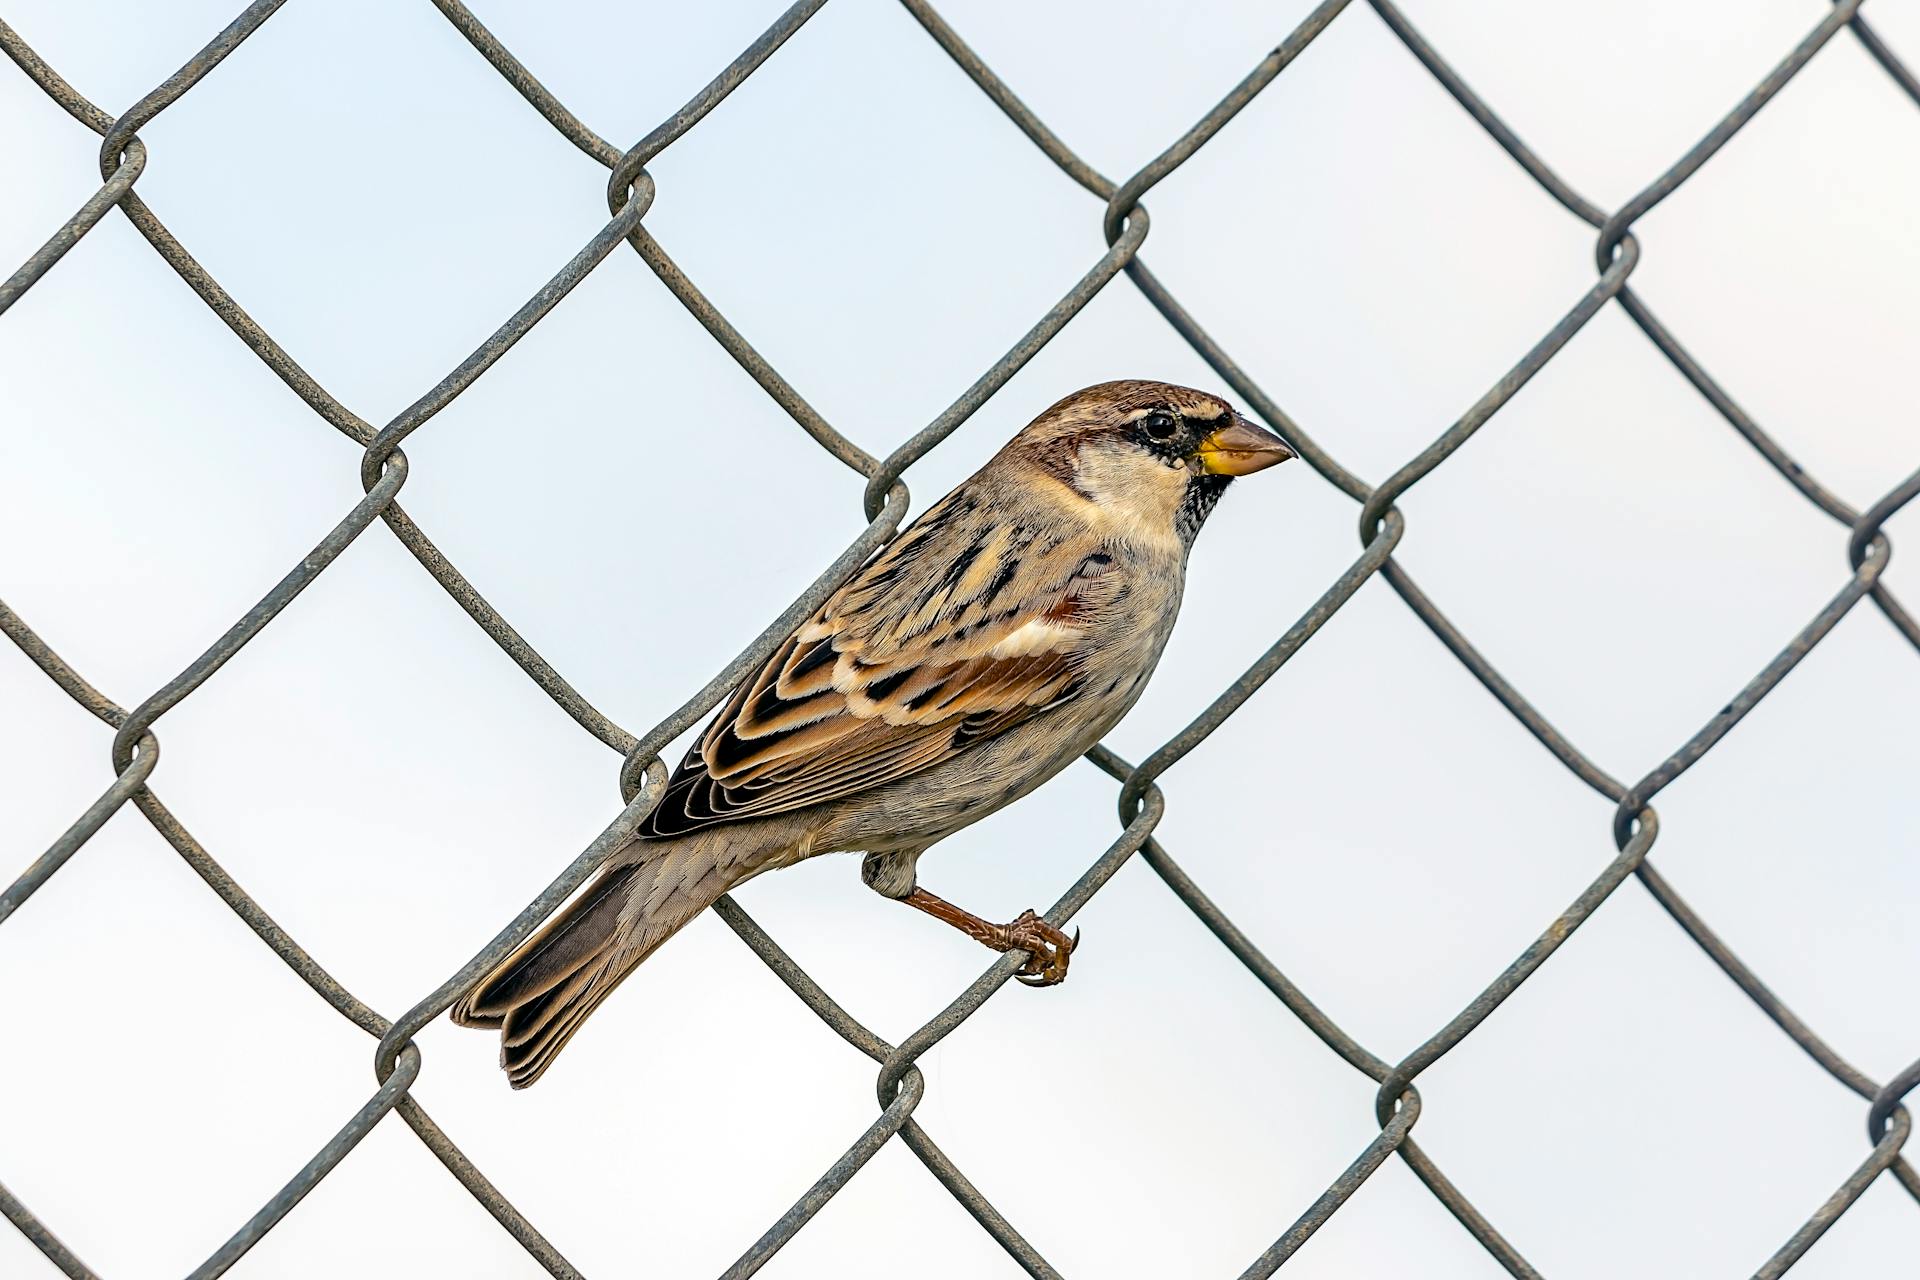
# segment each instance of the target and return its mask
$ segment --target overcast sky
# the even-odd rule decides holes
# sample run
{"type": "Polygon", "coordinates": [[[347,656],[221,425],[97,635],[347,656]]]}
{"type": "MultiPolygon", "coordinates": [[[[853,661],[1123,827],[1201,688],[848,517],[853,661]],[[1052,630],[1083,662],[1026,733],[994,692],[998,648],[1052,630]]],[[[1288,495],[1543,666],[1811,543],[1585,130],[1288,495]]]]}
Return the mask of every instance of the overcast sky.
{"type": "MultiPolygon", "coordinates": [[[[470,957],[618,812],[617,757],[556,709],[378,525],[232,663],[164,720],[154,789],[219,861],[356,995],[395,1017],[470,957]]],[[[812,444],[623,248],[409,445],[404,506],[480,589],[596,706],[638,733],[680,704],[859,533],[861,480],[812,444]]],[[[215,277],[336,397],[380,424],[441,378],[603,226],[605,174],[542,121],[428,3],[297,0],[151,126],[140,192],[215,277]]],[[[1397,1060],[1471,1000],[1612,858],[1611,806],[1565,772],[1375,580],[1236,717],[1166,776],[1166,847],[1285,972],[1376,1054],[1397,1060]]],[[[1100,257],[1102,208],[1036,151],[896,5],[835,0],[707,120],[658,159],[651,231],[756,346],[843,432],[882,454],[937,415],[1100,257]]],[[[1441,433],[1590,287],[1593,236],[1512,164],[1359,3],[1151,199],[1146,259],[1261,383],[1342,464],[1377,482],[1441,433]]],[[[1496,664],[1604,768],[1638,778],[1716,712],[1847,580],[1846,532],[1794,493],[1611,307],[1451,461],[1407,496],[1401,562],[1496,664]]],[[[922,1125],[1064,1275],[1105,1279],[1237,1276],[1374,1137],[1373,1090],[1258,985],[1143,865],[1126,866],[1084,912],[1071,982],[1004,992],[926,1058],[922,1125]]],[[[176,1277],[207,1257],[372,1094],[371,1041],[311,994],[129,807],[0,930],[10,1049],[0,1057],[0,1178],[104,1277],[176,1277]]],[[[1630,882],[1485,1026],[1423,1077],[1418,1141],[1531,1262],[1554,1280],[1748,1275],[1866,1156],[1865,1105],[1814,1065],[1630,882]]],[[[129,707],[171,678],[252,604],[359,498],[358,450],[293,397],[114,213],[0,322],[0,595],[99,688],[129,707]]],[[[875,1073],[709,914],[625,983],[537,1090],[509,1092],[491,1038],[435,1023],[415,1094],[498,1186],[589,1276],[709,1277],[735,1259],[872,1121],[875,1073]]],[[[1920,112],[1844,33],[1693,181],[1642,221],[1635,287],[1736,397],[1823,483],[1865,508],[1919,462],[1920,112]]],[[[1920,1053],[1916,751],[1920,657],[1866,605],[1661,801],[1656,863],[1776,991],[1860,1069],[1883,1081],[1920,1053]]],[[[1518,131],[1591,201],[1615,208],[1675,160],[1824,16],[1824,0],[1407,1],[1408,14],[1518,131]]],[[[1232,86],[1311,6],[952,2],[945,16],[1066,141],[1116,179],[1144,164],[1232,86]]],[[[1235,487],[1197,546],[1185,612],[1156,681],[1110,742],[1136,759],[1182,727],[1358,554],[1354,504],[1299,463],[1235,487]]],[[[543,1274],[392,1117],[233,1271],[254,1278],[543,1274]]],[[[779,4],[489,3],[475,11],[585,122],[625,146],[675,110],[777,15],[779,4]]],[[[851,857],[756,880],[738,898],[855,1016],[897,1042],[984,968],[979,947],[862,889],[851,857]]],[[[1009,1277],[1020,1273],[900,1143],[891,1144],[767,1267],[768,1277],[1009,1277]]],[[[1123,278],[907,478],[921,510],[1060,394],[1111,377],[1218,382],[1123,278]]],[[[997,919],[1052,902],[1115,836],[1112,782],[1079,764],[1030,799],[949,840],[921,864],[926,886],[997,919]]],[[[39,854],[110,781],[109,733],[10,648],[0,652],[0,827],[9,877],[39,854]]],[[[238,0],[10,0],[6,19],[85,95],[121,112],[231,20],[238,0]]],[[[1293,1260],[1290,1277],[1494,1277],[1499,1267],[1394,1159],[1293,1260]]],[[[97,141],[9,66],[0,68],[0,266],[11,271],[97,188],[97,141]]],[[[1793,1272],[1829,1280],[1912,1275],[1920,1208],[1883,1178],[1793,1272]]],[[[1868,6],[1888,42],[1920,62],[1920,13],[1868,6]]],[[[0,1275],[54,1274],[6,1231],[0,1275]]],[[[1920,545],[1911,510],[1888,525],[1896,547],[1920,545]]],[[[1920,599],[1906,550],[1885,580],[1920,599]]]]}

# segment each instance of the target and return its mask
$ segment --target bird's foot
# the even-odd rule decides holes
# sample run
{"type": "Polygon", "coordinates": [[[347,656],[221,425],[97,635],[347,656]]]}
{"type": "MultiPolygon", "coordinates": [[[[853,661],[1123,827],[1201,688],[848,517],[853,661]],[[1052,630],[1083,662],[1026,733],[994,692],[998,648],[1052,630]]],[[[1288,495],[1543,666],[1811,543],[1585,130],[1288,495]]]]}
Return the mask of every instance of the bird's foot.
{"type": "Polygon", "coordinates": [[[996,927],[995,935],[988,944],[1001,951],[1024,950],[1030,953],[1027,961],[1014,976],[1027,985],[1039,987],[1055,985],[1063,981],[1068,971],[1070,956],[1079,940],[1079,930],[1070,936],[1029,909],[1009,924],[996,927]]]}
{"type": "Polygon", "coordinates": [[[1066,977],[1070,955],[1079,941],[1078,930],[1071,937],[1029,909],[1007,925],[994,924],[917,886],[900,901],[956,927],[975,940],[1001,953],[1024,949],[1029,958],[1015,976],[1030,986],[1054,986],[1066,977]]]}

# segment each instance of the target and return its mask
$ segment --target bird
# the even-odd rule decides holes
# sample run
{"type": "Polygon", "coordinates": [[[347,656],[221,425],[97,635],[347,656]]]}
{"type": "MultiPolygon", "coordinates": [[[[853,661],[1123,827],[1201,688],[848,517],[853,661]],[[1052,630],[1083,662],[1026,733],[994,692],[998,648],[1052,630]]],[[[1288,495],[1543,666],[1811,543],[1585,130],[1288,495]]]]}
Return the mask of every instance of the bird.
{"type": "Polygon", "coordinates": [[[482,978],[450,1010],[454,1023],[501,1032],[501,1064],[516,1090],[536,1083],[593,1010],[662,943],[729,891],[756,876],[827,852],[860,852],[866,885],[953,926],[995,951],[1028,953],[1016,977],[1035,987],[1063,981],[1076,940],[1031,910],[997,925],[919,887],[916,863],[931,845],[1028,794],[1094,746],[1137,702],[1169,639],[1182,596],[1187,559],[1199,531],[1232,480],[1296,456],[1283,441],[1214,394],[1157,381],[1126,379],[1083,388],[1047,408],[978,470],[872,555],[728,697],[667,782],[659,801],[589,886],[482,978]]]}

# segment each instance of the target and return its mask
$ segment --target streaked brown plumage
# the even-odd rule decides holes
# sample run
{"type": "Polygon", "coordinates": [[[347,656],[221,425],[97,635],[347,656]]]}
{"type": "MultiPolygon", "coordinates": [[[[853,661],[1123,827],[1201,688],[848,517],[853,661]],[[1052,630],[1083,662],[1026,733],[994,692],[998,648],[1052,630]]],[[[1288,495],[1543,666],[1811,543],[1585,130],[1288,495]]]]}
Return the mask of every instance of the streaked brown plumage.
{"type": "Polygon", "coordinates": [[[1231,479],[1293,456],[1277,438],[1241,418],[1219,397],[1155,381],[1120,381],[1091,387],[1057,402],[860,569],[732,695],[671,778],[660,803],[597,879],[452,1008],[455,1022],[502,1030],[502,1063],[516,1089],[534,1083],[592,1010],[656,947],[723,894],[753,876],[829,851],[863,851],[866,883],[950,923],[993,948],[1029,952],[1022,979],[1043,986],[1064,978],[1073,941],[1029,911],[1009,925],[994,925],[916,887],[916,859],[935,842],[1035,789],[1099,740],[1136,702],[1173,628],[1192,539],[1231,479]]]}

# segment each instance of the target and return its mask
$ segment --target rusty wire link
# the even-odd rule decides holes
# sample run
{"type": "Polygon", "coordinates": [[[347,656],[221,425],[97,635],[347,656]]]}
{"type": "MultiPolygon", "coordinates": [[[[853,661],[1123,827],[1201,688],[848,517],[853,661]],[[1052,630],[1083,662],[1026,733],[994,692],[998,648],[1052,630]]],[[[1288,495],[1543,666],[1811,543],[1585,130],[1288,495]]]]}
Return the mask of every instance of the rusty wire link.
{"type": "MultiPolygon", "coordinates": [[[[1350,0],[1325,0],[1193,126],[1119,184],[1098,173],[1040,120],[925,0],[901,3],[960,69],[1070,179],[1099,199],[1105,250],[1078,282],[941,414],[880,459],[830,425],[697,288],[643,224],[656,192],[646,164],[690,132],[826,3],[799,0],[675,114],[625,151],[600,136],[557,100],[460,0],[432,3],[559,134],[608,169],[609,220],[555,276],[450,374],[378,429],[325,391],[194,259],[134,189],[150,160],[137,131],[198,84],[286,2],[256,0],[178,71],[116,118],[88,101],[1,21],[0,48],[56,103],[99,136],[102,185],[0,288],[0,313],[36,284],[115,207],[207,306],[320,418],[359,447],[363,497],[272,590],[174,678],[129,711],[93,687],[2,602],[0,631],[82,708],[114,729],[111,784],[0,896],[1,924],[130,802],[236,915],[325,1002],[376,1040],[374,1093],[323,1148],[194,1271],[195,1280],[222,1275],[393,1111],[518,1243],[554,1277],[581,1274],[470,1161],[409,1094],[424,1064],[413,1036],[526,936],[631,836],[664,785],[663,747],[698,721],[857,565],[896,533],[911,501],[902,475],[969,418],[1115,278],[1123,273],[1201,358],[1322,477],[1359,504],[1360,555],[1277,640],[1186,727],[1134,766],[1100,746],[1088,758],[1116,781],[1121,832],[1046,914],[1063,925],[1136,853],[1254,977],[1341,1059],[1376,1082],[1377,1136],[1242,1274],[1269,1277],[1391,1156],[1399,1156],[1500,1266],[1520,1278],[1539,1274],[1412,1139],[1422,1106],[1415,1080],[1492,1015],[1629,878],[1637,879],[1711,960],[1838,1083],[1868,1101],[1868,1156],[1754,1274],[1779,1277],[1885,1172],[1920,1202],[1920,1176],[1900,1154],[1913,1126],[1901,1099],[1920,1083],[1920,1060],[1882,1086],[1851,1065],[1793,1013],[1693,910],[1647,858],[1660,830],[1651,801],[1717,744],[1864,598],[1920,650],[1920,625],[1881,580],[1893,550],[1882,526],[1920,492],[1920,470],[1860,511],[1811,477],[1694,359],[1627,283],[1641,256],[1631,227],[1696,173],[1844,27],[1918,106],[1920,82],[1858,13],[1863,0],[1837,0],[1825,18],[1685,155],[1612,213],[1592,204],[1555,174],[1453,70],[1389,0],[1367,2],[1408,51],[1552,199],[1595,230],[1596,282],[1469,410],[1377,487],[1344,468],[1267,394],[1151,272],[1140,251],[1152,224],[1140,198],[1199,151],[1349,8],[1350,0]],[[597,837],[487,945],[394,1021],[358,1000],[274,921],[162,804],[150,785],[161,756],[154,725],[246,645],[377,520],[560,709],[619,755],[620,809],[597,837]],[[635,736],[591,705],[491,606],[397,503],[409,469],[400,447],[542,319],[623,241],[770,398],[828,453],[862,476],[865,528],[805,592],[706,685],[644,735],[635,736]],[[1168,804],[1155,781],[1236,712],[1372,577],[1381,576],[1451,653],[1562,765],[1614,805],[1615,858],[1472,1002],[1397,1063],[1375,1055],[1319,1009],[1192,880],[1153,835],[1168,804]],[[1463,636],[1393,557],[1408,528],[1395,502],[1462,447],[1607,304],[1616,302],[1693,387],[1807,500],[1847,528],[1848,577],[1832,599],[1712,720],[1629,786],[1569,741],[1463,636]]],[[[751,1276],[896,1136],[1024,1271],[1039,1278],[1061,1275],[945,1154],[913,1117],[927,1087],[916,1061],[979,1010],[1020,967],[1020,955],[1002,956],[921,1028],[892,1046],[852,1017],[729,897],[715,911],[825,1025],[877,1064],[877,1118],[723,1276],[751,1276]]],[[[78,1280],[98,1277],[3,1185],[0,1211],[61,1273],[78,1280]]]]}

